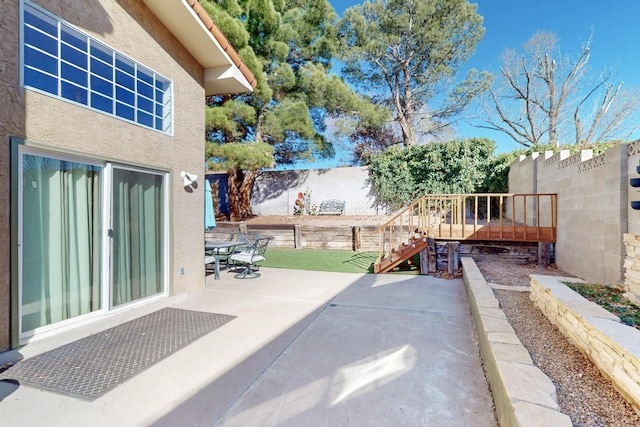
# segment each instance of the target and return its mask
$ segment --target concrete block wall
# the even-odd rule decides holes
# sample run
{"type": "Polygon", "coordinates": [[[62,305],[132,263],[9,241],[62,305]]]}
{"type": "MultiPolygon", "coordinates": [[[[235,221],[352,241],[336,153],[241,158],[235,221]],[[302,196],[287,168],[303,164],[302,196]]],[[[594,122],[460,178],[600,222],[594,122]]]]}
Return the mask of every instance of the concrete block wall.
{"type": "MultiPolygon", "coordinates": [[[[560,269],[592,282],[609,283],[622,283],[624,276],[623,262],[625,257],[623,235],[627,232],[628,202],[627,174],[628,166],[627,143],[614,147],[595,157],[591,150],[584,150],[570,157],[565,150],[555,154],[548,152],[542,157],[537,154],[512,162],[509,175],[509,192],[514,193],[534,192],[539,194],[557,193],[557,241],[555,249],[556,263],[560,269]]],[[[544,210],[549,206],[541,206],[541,217],[546,217],[544,210]]]]}
{"type": "MultiPolygon", "coordinates": [[[[510,198],[506,199],[505,210],[505,217],[515,220],[519,224],[526,224],[530,226],[550,226],[550,217],[549,212],[551,207],[549,198],[545,198],[539,199],[535,197],[519,197],[512,199],[510,198]]],[[[511,167],[509,173],[509,192],[515,194],[532,194],[541,193],[537,190],[538,186],[537,167],[540,161],[546,161],[553,156],[553,152],[547,151],[541,159],[540,153],[533,153],[529,156],[520,156],[518,160],[514,163],[518,167],[511,167]]]]}
{"type": "Polygon", "coordinates": [[[619,318],[598,305],[587,300],[559,281],[582,281],[578,279],[566,278],[557,278],[549,276],[531,275],[531,300],[544,314],[579,350],[586,355],[611,382],[621,395],[633,405],[636,411],[640,411],[640,330],[620,323],[619,318]]]}
{"type": "Polygon", "coordinates": [[[635,178],[640,178],[640,173],[638,169],[640,166],[640,140],[635,141],[627,144],[627,151],[628,159],[626,173],[627,171],[626,183],[628,190],[628,202],[626,206],[628,221],[628,232],[631,233],[640,234],[640,210],[636,210],[631,207],[631,201],[640,201],[640,187],[631,187],[629,180],[635,178]]]}
{"type": "Polygon", "coordinates": [[[345,201],[345,215],[381,215],[387,213],[375,206],[373,199],[369,196],[370,188],[367,167],[344,167],[339,168],[292,171],[268,171],[260,173],[255,182],[252,195],[252,208],[254,213],[260,215],[292,215],[295,201],[299,192],[304,192],[308,190],[311,192],[311,203],[319,206],[323,200],[336,199],[345,201]]]}

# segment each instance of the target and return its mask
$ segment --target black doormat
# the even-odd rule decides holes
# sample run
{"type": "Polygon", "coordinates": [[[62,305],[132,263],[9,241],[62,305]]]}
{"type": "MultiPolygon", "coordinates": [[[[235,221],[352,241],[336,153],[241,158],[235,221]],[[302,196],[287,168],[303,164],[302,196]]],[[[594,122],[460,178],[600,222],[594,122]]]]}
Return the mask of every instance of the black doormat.
{"type": "Polygon", "coordinates": [[[0,374],[0,379],[15,380],[40,388],[88,400],[93,400],[130,378],[197,339],[233,320],[235,316],[170,308],[165,308],[158,311],[22,361],[0,374]]]}

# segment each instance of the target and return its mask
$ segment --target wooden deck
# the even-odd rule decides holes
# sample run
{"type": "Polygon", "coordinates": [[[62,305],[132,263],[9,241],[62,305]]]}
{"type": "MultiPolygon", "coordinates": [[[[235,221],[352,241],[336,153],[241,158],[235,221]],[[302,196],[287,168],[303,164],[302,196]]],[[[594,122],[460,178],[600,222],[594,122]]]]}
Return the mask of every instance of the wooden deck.
{"type": "Polygon", "coordinates": [[[456,240],[530,242],[556,242],[557,194],[484,194],[441,194],[427,195],[415,201],[375,231],[379,242],[378,259],[374,266],[375,271],[384,272],[421,250],[429,236],[437,240],[456,240]]]}
{"type": "Polygon", "coordinates": [[[513,225],[457,225],[450,224],[437,227],[428,227],[420,228],[419,231],[424,235],[433,237],[439,240],[477,240],[537,242],[555,242],[556,231],[555,227],[513,225]]]}

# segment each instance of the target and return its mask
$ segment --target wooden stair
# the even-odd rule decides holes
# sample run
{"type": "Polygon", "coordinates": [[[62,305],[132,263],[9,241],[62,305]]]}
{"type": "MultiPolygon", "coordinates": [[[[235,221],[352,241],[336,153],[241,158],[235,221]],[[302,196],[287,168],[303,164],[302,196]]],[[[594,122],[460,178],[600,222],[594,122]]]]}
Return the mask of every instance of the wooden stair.
{"type": "Polygon", "coordinates": [[[374,263],[374,273],[384,273],[391,270],[406,260],[412,257],[417,253],[428,247],[428,240],[427,236],[412,236],[407,243],[402,243],[399,247],[395,248],[386,256],[381,258],[378,262],[374,263]]]}
{"type": "MultiPolygon", "coordinates": [[[[557,230],[557,194],[517,194],[495,193],[476,193],[472,194],[427,194],[413,201],[372,233],[378,240],[378,257],[374,264],[374,273],[386,273],[428,246],[429,239],[452,241],[487,241],[538,242],[555,243],[557,230]]],[[[431,253],[427,270],[431,271],[431,253]]]]}

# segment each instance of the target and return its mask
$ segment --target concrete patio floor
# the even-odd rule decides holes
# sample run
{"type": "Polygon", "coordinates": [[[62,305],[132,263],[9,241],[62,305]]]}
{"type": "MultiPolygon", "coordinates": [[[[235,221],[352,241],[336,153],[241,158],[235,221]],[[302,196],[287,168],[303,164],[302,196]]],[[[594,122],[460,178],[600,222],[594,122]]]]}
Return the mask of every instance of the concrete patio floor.
{"type": "Polygon", "coordinates": [[[462,280],[443,280],[425,276],[330,273],[264,268],[259,279],[239,280],[223,271],[219,282],[208,276],[206,289],[189,297],[177,296],[30,344],[18,350],[21,356],[28,357],[165,306],[235,315],[236,319],[208,334],[120,385],[100,398],[90,402],[22,385],[0,382],[0,416],[3,425],[20,426],[271,426],[469,426],[496,426],[492,397],[485,379],[473,330],[468,300],[462,280]]]}

